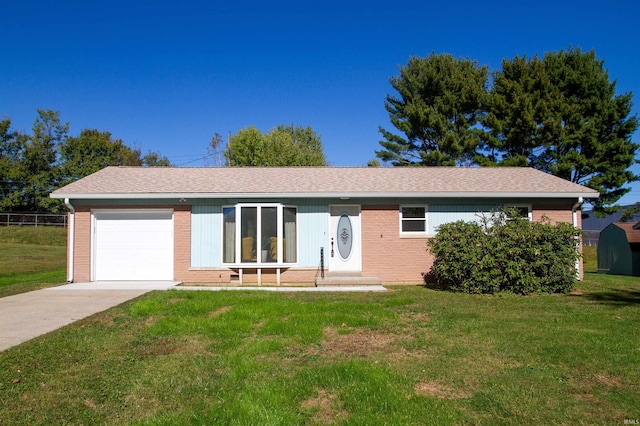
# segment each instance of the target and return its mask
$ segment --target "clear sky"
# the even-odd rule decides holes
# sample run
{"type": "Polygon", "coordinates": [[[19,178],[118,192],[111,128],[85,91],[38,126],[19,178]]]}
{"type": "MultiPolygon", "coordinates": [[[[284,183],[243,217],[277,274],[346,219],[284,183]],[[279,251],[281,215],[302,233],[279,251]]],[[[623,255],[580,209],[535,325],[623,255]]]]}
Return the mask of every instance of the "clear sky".
{"type": "MultiPolygon", "coordinates": [[[[635,95],[634,115],[639,113],[640,98],[640,2],[635,0],[441,1],[263,1],[154,1],[0,0],[0,118],[11,118],[14,130],[30,131],[38,109],[54,109],[70,124],[72,136],[87,127],[110,132],[130,146],[162,152],[176,165],[200,166],[213,133],[228,135],[253,124],[264,132],[280,124],[309,125],[321,135],[329,163],[336,166],[363,166],[379,147],[379,126],[392,130],[384,104],[385,95],[393,93],[388,81],[410,57],[445,52],[474,59],[493,70],[499,68],[502,59],[525,54],[530,56],[573,46],[595,51],[617,83],[617,93],[632,91],[635,95]]],[[[640,184],[623,200],[633,202],[640,200],[640,184]]],[[[632,140],[640,142],[640,132],[632,140]]]]}

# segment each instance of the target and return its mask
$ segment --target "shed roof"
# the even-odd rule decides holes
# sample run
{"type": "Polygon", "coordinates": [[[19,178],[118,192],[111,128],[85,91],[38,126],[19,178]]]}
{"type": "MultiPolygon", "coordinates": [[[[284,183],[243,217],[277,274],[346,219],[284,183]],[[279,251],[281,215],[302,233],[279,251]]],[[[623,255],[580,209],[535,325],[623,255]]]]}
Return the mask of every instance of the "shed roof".
{"type": "Polygon", "coordinates": [[[636,222],[616,222],[611,224],[620,228],[625,232],[627,239],[628,243],[640,243],[640,229],[635,229],[636,222]]]}
{"type": "Polygon", "coordinates": [[[218,198],[259,196],[267,198],[287,196],[309,198],[327,196],[360,197],[506,197],[597,198],[597,191],[531,168],[499,167],[481,168],[430,167],[250,167],[192,168],[156,167],[108,167],[54,191],[51,196],[55,198],[93,199],[100,198],[154,198],[177,197],[218,198]]]}

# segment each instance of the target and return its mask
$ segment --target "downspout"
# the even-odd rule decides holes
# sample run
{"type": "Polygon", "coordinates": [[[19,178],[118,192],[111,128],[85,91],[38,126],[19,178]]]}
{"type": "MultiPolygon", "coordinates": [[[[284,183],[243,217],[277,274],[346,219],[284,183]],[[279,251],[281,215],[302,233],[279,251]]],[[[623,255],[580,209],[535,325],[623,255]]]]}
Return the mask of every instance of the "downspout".
{"type": "Polygon", "coordinates": [[[69,203],[69,198],[65,198],[64,203],[69,211],[69,220],[68,224],[69,228],[68,237],[68,257],[67,278],[67,282],[70,283],[74,281],[74,257],[75,235],[75,210],[73,206],[69,203]]]}
{"type": "MultiPolygon", "coordinates": [[[[578,197],[578,201],[573,205],[572,210],[572,220],[574,228],[578,229],[578,210],[584,201],[583,197],[578,197]]],[[[580,259],[578,258],[575,263],[575,269],[576,279],[580,281],[580,259]]],[[[576,237],[576,250],[579,251],[580,237],[576,237]]]]}

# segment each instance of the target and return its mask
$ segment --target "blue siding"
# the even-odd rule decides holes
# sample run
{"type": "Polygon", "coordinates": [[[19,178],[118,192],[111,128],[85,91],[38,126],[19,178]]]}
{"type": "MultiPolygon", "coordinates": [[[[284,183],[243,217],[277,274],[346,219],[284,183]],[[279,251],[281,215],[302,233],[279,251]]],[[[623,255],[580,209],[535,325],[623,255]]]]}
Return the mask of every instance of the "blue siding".
{"type": "Polygon", "coordinates": [[[502,204],[476,204],[429,204],[428,209],[428,234],[436,234],[438,226],[448,223],[457,221],[476,222],[480,220],[480,215],[488,213],[501,207],[502,204]]]}
{"type": "MultiPolygon", "coordinates": [[[[191,224],[191,267],[221,267],[222,253],[222,205],[193,205],[192,209],[191,224]]],[[[297,204],[298,212],[298,265],[302,267],[318,267],[320,263],[320,248],[325,247],[325,263],[329,244],[329,204],[297,204]]],[[[502,206],[501,203],[490,204],[486,203],[449,204],[435,203],[428,205],[428,234],[435,234],[439,225],[460,220],[469,221],[478,221],[480,213],[488,213],[502,206]]],[[[295,201],[284,205],[296,205],[295,201]]]]}
{"type": "MultiPolygon", "coordinates": [[[[222,234],[222,206],[193,205],[192,209],[191,224],[191,267],[221,267],[222,234]]],[[[298,236],[299,266],[316,267],[320,265],[320,247],[328,247],[329,210],[327,205],[298,205],[298,236]]]]}
{"type": "Polygon", "coordinates": [[[191,267],[217,267],[221,265],[222,235],[222,207],[218,205],[192,205],[191,226],[191,267]]]}
{"type": "Polygon", "coordinates": [[[310,267],[318,267],[320,264],[320,248],[325,247],[325,262],[327,262],[326,252],[329,242],[328,238],[329,230],[329,209],[328,205],[298,205],[298,230],[299,266],[310,267]]]}

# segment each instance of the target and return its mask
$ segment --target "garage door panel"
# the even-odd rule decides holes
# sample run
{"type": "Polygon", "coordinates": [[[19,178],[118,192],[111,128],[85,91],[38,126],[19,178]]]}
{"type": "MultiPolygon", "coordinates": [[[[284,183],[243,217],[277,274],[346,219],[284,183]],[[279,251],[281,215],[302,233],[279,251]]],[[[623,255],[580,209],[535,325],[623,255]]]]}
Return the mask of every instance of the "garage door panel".
{"type": "Polygon", "coordinates": [[[128,212],[111,211],[95,213],[94,252],[95,280],[173,280],[173,223],[171,211],[150,211],[128,212]]]}

